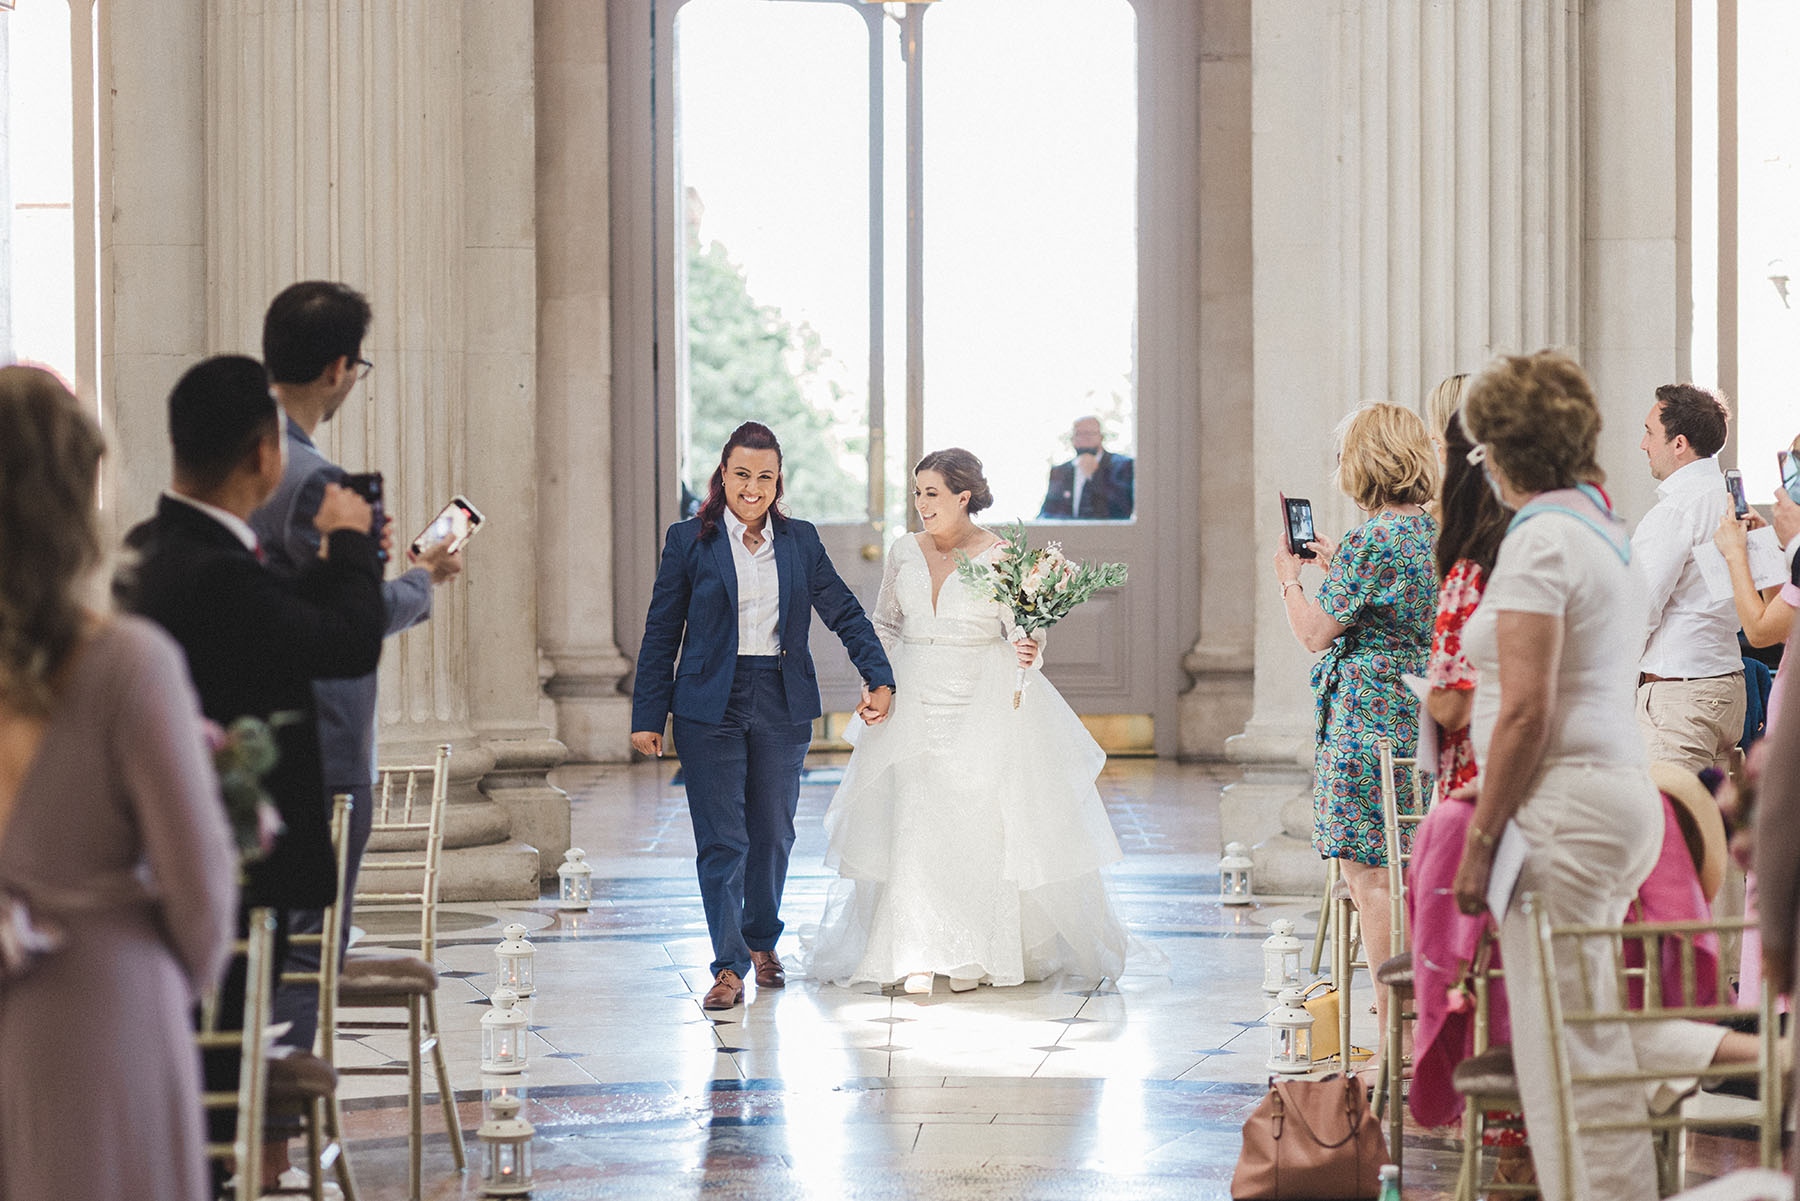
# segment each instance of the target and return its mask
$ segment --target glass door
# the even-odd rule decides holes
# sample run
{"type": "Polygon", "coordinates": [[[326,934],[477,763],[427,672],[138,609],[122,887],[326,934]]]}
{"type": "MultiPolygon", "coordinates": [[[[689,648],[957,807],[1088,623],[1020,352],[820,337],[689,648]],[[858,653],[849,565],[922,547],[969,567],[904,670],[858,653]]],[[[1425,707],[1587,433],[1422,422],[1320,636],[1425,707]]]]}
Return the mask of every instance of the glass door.
{"type": "MultiPolygon", "coordinates": [[[[764,421],[783,439],[788,513],[816,523],[836,566],[867,607],[875,602],[886,547],[912,525],[910,464],[927,450],[959,444],[983,458],[997,501],[984,523],[1029,522],[1034,545],[1056,537],[1075,555],[1130,561],[1138,574],[1129,593],[1101,599],[1056,631],[1050,674],[1083,713],[1152,713],[1155,642],[1137,635],[1155,628],[1152,527],[1139,516],[1138,425],[1139,161],[1137,14],[1129,0],[941,0],[937,4],[883,5],[847,0],[657,0],[657,112],[658,191],[669,206],[658,220],[657,439],[673,456],[657,500],[664,523],[697,510],[725,439],[741,420],[764,421]]],[[[849,708],[857,680],[834,636],[817,628],[813,647],[828,710],[849,708]]]]}

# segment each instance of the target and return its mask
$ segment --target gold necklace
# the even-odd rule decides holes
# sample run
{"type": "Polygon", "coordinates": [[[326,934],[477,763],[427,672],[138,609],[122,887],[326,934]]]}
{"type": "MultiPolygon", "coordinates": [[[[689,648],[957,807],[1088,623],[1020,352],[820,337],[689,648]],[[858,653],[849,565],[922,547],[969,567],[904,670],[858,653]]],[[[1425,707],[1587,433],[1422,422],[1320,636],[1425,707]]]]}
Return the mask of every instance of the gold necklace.
{"type": "MultiPolygon", "coordinates": [[[[931,539],[932,548],[940,559],[947,562],[951,560],[952,555],[959,551],[969,540],[969,534],[965,534],[947,551],[938,548],[935,539],[931,539]]],[[[971,533],[978,532],[979,527],[971,526],[971,533]]]]}

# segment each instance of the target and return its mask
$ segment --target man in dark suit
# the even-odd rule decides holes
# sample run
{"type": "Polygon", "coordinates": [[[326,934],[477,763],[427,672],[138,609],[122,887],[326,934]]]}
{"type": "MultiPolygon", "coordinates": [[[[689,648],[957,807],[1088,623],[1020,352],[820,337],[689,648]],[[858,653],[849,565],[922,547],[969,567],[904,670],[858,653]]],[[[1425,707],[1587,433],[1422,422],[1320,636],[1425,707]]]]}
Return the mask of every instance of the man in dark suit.
{"type": "MultiPolygon", "coordinates": [[[[128,561],[118,592],[124,606],[163,625],[182,646],[205,716],[222,725],[246,715],[272,721],[280,759],[264,780],[285,826],[268,855],[248,869],[241,906],[275,908],[280,921],[289,909],[322,907],[336,896],[336,874],[322,781],[312,688],[314,677],[355,677],[375,669],[384,626],[372,509],[360,496],[332,484],[325,489],[316,519],[324,554],[293,582],[282,581],[264,566],[247,518],[273,492],[284,472],[280,414],[263,367],[249,357],[223,356],[202,362],[180,378],[168,401],[175,477],[153,516],[127,535],[128,561]]],[[[221,1025],[242,1019],[242,966],[221,997],[221,1025]]],[[[209,1088],[235,1086],[235,1056],[218,1055],[207,1061],[209,1088]]]]}
{"type": "Polygon", "coordinates": [[[1114,454],[1104,449],[1101,423],[1097,417],[1085,416],[1075,422],[1072,433],[1075,459],[1051,467],[1047,491],[1038,516],[1043,519],[1122,520],[1131,518],[1134,508],[1134,460],[1128,456],[1114,454]]]}
{"type": "MultiPolygon", "coordinates": [[[[288,286],[272,302],[264,318],[263,357],[284,416],[286,467],[276,492],[249,517],[272,570],[283,579],[298,579],[317,563],[322,536],[315,522],[327,488],[344,482],[346,472],[323,455],[312,439],[319,426],[333,419],[370,366],[360,355],[371,315],[367,299],[342,283],[307,281],[288,286]]],[[[350,922],[349,906],[371,826],[376,737],[377,675],[373,670],[352,678],[323,678],[313,681],[324,798],[346,793],[353,798],[345,892],[345,930],[350,922]]],[[[462,558],[434,545],[413,558],[414,567],[381,584],[386,634],[395,635],[430,618],[433,587],[461,572],[462,558]]],[[[275,1000],[275,1020],[292,1023],[282,1043],[310,1050],[317,1025],[317,989],[309,984],[281,988],[275,1000]]],[[[285,967],[301,974],[318,970],[316,944],[293,946],[285,967]]],[[[294,917],[294,931],[317,932],[321,914],[309,910],[294,917]]]]}

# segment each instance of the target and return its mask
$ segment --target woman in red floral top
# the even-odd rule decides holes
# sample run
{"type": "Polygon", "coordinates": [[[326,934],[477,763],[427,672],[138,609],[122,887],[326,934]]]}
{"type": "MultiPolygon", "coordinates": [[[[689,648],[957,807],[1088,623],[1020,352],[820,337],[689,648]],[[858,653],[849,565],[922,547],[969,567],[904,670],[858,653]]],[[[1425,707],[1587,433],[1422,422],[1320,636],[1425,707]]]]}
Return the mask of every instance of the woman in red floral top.
{"type": "Polygon", "coordinates": [[[1441,524],[1435,555],[1441,585],[1427,675],[1429,689],[1426,709],[1438,726],[1437,797],[1475,782],[1477,770],[1468,726],[1477,674],[1462,653],[1461,638],[1464,625],[1477,607],[1511,517],[1494,495],[1480,469],[1466,462],[1472,446],[1458,415],[1453,413],[1444,432],[1445,464],[1440,515],[1441,524]]]}

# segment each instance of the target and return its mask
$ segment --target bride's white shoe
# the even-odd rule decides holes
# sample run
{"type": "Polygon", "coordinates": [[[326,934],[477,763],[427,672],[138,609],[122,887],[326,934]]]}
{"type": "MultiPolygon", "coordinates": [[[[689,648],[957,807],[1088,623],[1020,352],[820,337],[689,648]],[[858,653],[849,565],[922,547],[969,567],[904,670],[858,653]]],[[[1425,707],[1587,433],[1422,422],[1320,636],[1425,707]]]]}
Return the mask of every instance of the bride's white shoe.
{"type": "Polygon", "coordinates": [[[977,988],[980,982],[978,978],[958,978],[952,977],[949,981],[949,987],[952,992],[957,993],[972,991],[977,988]]]}
{"type": "Polygon", "coordinates": [[[904,992],[917,995],[930,995],[933,990],[934,977],[932,973],[926,972],[911,973],[906,977],[903,983],[904,992]]]}

